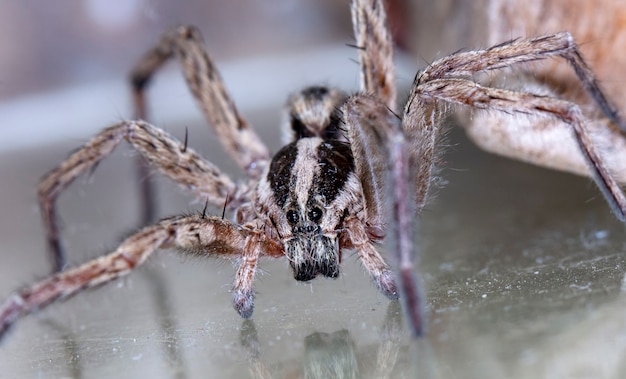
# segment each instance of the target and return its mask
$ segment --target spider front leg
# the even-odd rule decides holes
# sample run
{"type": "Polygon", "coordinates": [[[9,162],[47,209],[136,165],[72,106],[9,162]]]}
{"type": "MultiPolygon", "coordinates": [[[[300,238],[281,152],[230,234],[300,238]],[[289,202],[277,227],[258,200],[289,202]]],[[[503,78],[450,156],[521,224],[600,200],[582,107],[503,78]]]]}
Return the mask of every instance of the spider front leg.
{"type": "Polygon", "coordinates": [[[269,160],[269,151],[254,131],[240,114],[225,87],[218,71],[209,56],[204,46],[200,33],[194,26],[178,26],[165,33],[157,45],[147,52],[131,72],[131,79],[136,107],[139,111],[139,116],[145,115],[145,88],[154,74],[166,61],[175,56],[179,59],[185,78],[192,93],[210,124],[218,135],[223,146],[233,159],[253,178],[258,178],[261,174],[265,165],[269,160]]]}
{"type": "MultiPolygon", "coordinates": [[[[358,175],[362,185],[367,217],[366,230],[372,240],[384,238],[386,228],[391,227],[391,249],[396,255],[399,272],[401,298],[412,333],[417,336],[422,334],[425,328],[422,290],[414,276],[414,252],[412,247],[413,217],[424,205],[430,184],[434,149],[410,149],[404,136],[406,132],[409,142],[414,143],[417,135],[422,134],[434,144],[435,128],[428,128],[410,133],[403,130],[400,121],[393,113],[397,95],[393,57],[393,45],[387,22],[384,4],[379,0],[354,0],[351,5],[352,16],[361,72],[361,90],[368,95],[353,96],[344,107],[344,117],[348,125],[349,137],[358,175]],[[386,212],[387,195],[391,193],[392,212],[386,212]],[[415,187],[417,196],[413,197],[409,194],[409,187],[415,187]],[[418,204],[414,210],[412,200],[418,204]]],[[[377,286],[385,291],[388,268],[373,247],[360,233],[356,231],[357,251],[377,286]]]]}
{"type": "MultiPolygon", "coordinates": [[[[0,339],[9,328],[19,319],[58,300],[69,297],[89,288],[106,283],[128,274],[135,268],[141,265],[158,249],[175,248],[183,252],[200,256],[214,256],[231,259],[235,259],[243,256],[256,260],[260,253],[277,254],[281,247],[264,238],[262,234],[249,230],[217,217],[192,216],[190,217],[175,217],[163,220],[156,225],[147,227],[127,239],[113,252],[79,266],[56,274],[33,285],[12,294],[0,308],[0,339]]],[[[250,317],[252,305],[251,297],[243,308],[236,301],[235,308],[244,317],[250,317]]],[[[242,292],[249,293],[248,288],[240,288],[238,277],[234,289],[235,294],[242,292]]]]}
{"type": "Polygon", "coordinates": [[[39,184],[38,194],[49,250],[53,258],[55,271],[60,271],[65,266],[65,255],[61,244],[57,219],[56,200],[57,196],[82,173],[94,169],[100,160],[109,155],[124,138],[153,166],[170,179],[192,192],[198,198],[223,207],[227,197],[236,193],[238,187],[215,166],[205,160],[195,152],[163,131],[145,122],[139,121],[125,121],[103,130],[80,149],[74,153],[57,168],[45,176],[39,184]]]}
{"type": "MultiPolygon", "coordinates": [[[[244,318],[250,318],[254,309],[254,297],[253,284],[259,257],[262,253],[261,249],[265,240],[265,235],[251,235],[242,250],[233,290],[233,304],[236,311],[244,318]]],[[[279,257],[283,257],[282,248],[278,243],[271,244],[268,240],[266,247],[265,253],[272,256],[279,257]],[[272,248],[267,249],[270,244],[272,248]]]]}
{"type": "Polygon", "coordinates": [[[422,335],[425,328],[425,313],[423,303],[423,292],[415,275],[415,253],[412,241],[414,226],[415,210],[412,205],[411,187],[428,187],[428,183],[413,183],[418,177],[415,171],[416,166],[410,166],[409,150],[399,118],[391,112],[382,100],[373,95],[357,95],[347,100],[343,110],[348,129],[357,174],[361,182],[365,202],[366,218],[365,226],[360,220],[346,220],[346,228],[350,239],[366,268],[374,280],[375,284],[390,298],[397,298],[398,294],[391,271],[372,245],[372,241],[376,241],[384,237],[389,241],[389,246],[396,258],[400,288],[399,294],[405,310],[412,333],[416,336],[422,335]],[[386,211],[388,205],[387,196],[391,199],[391,211],[386,211]]]}
{"type": "Polygon", "coordinates": [[[392,300],[398,299],[399,295],[398,289],[395,282],[393,272],[389,266],[378,252],[368,236],[366,230],[359,219],[352,218],[345,221],[346,232],[350,241],[350,246],[355,249],[363,266],[372,279],[375,286],[386,296],[392,300]]]}

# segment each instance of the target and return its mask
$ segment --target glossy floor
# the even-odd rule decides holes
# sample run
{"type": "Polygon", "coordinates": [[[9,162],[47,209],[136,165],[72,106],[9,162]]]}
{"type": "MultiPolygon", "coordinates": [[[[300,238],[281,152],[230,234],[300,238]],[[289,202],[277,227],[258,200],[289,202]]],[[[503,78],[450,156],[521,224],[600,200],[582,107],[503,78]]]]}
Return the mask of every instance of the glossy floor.
{"type": "MultiPolygon", "coordinates": [[[[624,280],[626,253],[624,226],[615,220],[590,180],[537,168],[481,153],[457,129],[446,139],[445,170],[441,173],[449,183],[435,192],[416,234],[421,256],[420,272],[427,289],[429,324],[427,336],[416,342],[408,338],[397,303],[390,303],[371,286],[353,254],[344,259],[342,276],[336,280],[319,279],[307,284],[295,283],[285,260],[262,261],[254,317],[245,323],[231,308],[229,291],[235,268],[228,262],[181,257],[172,252],[160,253],[127,278],[83,294],[20,321],[0,346],[0,377],[220,377],[329,377],[341,372],[345,377],[448,378],[623,377],[626,373],[626,284],[624,280]]],[[[76,145],[69,143],[3,154],[0,164],[2,183],[0,233],[3,243],[0,270],[0,297],[5,297],[12,289],[46,275],[47,265],[35,196],[36,179],[76,145]]],[[[122,150],[99,167],[94,176],[79,180],[59,199],[68,251],[74,265],[111,249],[136,226],[136,198],[128,150],[122,150]]],[[[191,145],[229,172],[237,172],[203,125],[190,126],[191,145]]],[[[161,215],[201,211],[202,204],[192,202],[168,182],[159,181],[161,215]]],[[[280,121],[275,111],[249,115],[259,125],[273,125],[280,121]]],[[[276,131],[268,127],[262,133],[266,141],[276,141],[276,131]]],[[[184,128],[168,128],[174,135],[184,136],[184,128]]]]}

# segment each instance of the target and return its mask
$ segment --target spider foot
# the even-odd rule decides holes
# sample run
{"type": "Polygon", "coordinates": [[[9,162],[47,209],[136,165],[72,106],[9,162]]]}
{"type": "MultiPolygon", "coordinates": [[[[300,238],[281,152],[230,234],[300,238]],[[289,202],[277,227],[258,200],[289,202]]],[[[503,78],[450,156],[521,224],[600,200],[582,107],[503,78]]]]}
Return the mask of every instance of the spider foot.
{"type": "Polygon", "coordinates": [[[18,296],[13,296],[4,303],[0,309],[0,341],[5,334],[19,317],[23,309],[23,300],[18,296]]]}
{"type": "Polygon", "coordinates": [[[416,280],[411,270],[401,270],[400,275],[400,280],[402,288],[402,296],[401,300],[411,331],[414,336],[418,337],[423,335],[426,327],[426,312],[423,301],[424,296],[420,286],[420,282],[416,280]]]}
{"type": "Polygon", "coordinates": [[[252,290],[235,290],[233,297],[233,305],[235,309],[243,318],[247,319],[251,317],[254,309],[254,294],[252,290]]]}
{"type": "Polygon", "coordinates": [[[392,300],[397,300],[399,297],[399,292],[396,285],[393,272],[390,270],[382,271],[380,275],[374,278],[374,283],[381,292],[387,297],[392,300]]]}

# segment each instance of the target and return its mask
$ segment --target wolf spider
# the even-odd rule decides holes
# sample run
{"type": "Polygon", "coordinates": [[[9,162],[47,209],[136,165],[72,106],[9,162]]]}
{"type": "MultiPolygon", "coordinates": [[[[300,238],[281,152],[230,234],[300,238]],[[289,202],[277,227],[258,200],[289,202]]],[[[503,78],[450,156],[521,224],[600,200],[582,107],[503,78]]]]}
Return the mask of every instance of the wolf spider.
{"type": "Polygon", "coordinates": [[[171,29],[141,60],[131,73],[138,108],[143,108],[145,85],[164,62],[176,56],[192,93],[228,153],[248,175],[248,182],[236,183],[200,155],[160,129],[142,120],[121,122],[103,130],[40,181],[39,195],[50,248],[62,263],[62,253],[56,222],[55,198],[79,175],[94,168],[99,161],[110,154],[123,139],[130,143],[151,166],[207,203],[225,207],[234,220],[205,215],[177,216],[161,220],[124,240],[114,252],[54,275],[10,295],[0,310],[0,336],[18,319],[46,305],[130,273],[158,249],[171,248],[201,256],[215,256],[239,261],[232,292],[235,310],[245,319],[252,315],[254,304],[253,282],[260,256],[287,257],[296,280],[309,281],[319,275],[337,278],[343,250],[354,249],[375,286],[390,299],[401,297],[413,335],[422,334],[424,326],[421,291],[414,277],[413,251],[410,237],[413,218],[423,209],[433,176],[436,143],[445,104],[458,104],[480,109],[537,116],[567,123],[591,174],[618,218],[625,221],[626,199],[591,141],[581,109],[571,102],[527,92],[487,87],[475,82],[472,75],[555,56],[564,58],[573,68],[585,89],[611,121],[623,129],[625,124],[606,99],[569,33],[509,41],[487,49],[455,53],[432,63],[417,73],[403,113],[396,115],[396,93],[392,43],[381,0],[353,0],[352,16],[361,71],[361,91],[350,96],[336,89],[319,86],[307,88],[289,98],[287,130],[291,140],[273,156],[236,109],[195,28],[186,26],[171,29]],[[399,271],[396,276],[375,247],[385,237],[391,240],[399,271]]]}

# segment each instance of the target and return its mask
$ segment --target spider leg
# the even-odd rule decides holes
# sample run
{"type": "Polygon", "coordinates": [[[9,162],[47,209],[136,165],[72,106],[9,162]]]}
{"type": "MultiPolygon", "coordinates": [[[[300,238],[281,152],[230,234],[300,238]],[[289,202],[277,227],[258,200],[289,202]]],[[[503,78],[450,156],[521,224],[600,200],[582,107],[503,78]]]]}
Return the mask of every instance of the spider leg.
{"type": "Polygon", "coordinates": [[[392,270],[379,253],[368,237],[364,227],[359,220],[355,218],[351,218],[346,220],[344,224],[350,239],[350,246],[355,249],[364,267],[372,279],[374,284],[384,295],[393,300],[398,299],[399,295],[392,270]]]}
{"type": "Polygon", "coordinates": [[[143,121],[125,121],[107,128],[98,134],[42,179],[38,188],[39,201],[45,228],[49,250],[52,254],[56,271],[60,271],[65,264],[65,256],[61,245],[57,220],[56,201],[57,196],[82,173],[96,167],[99,161],[109,155],[120,142],[125,139],[152,165],[169,178],[192,192],[200,199],[205,199],[215,205],[223,206],[228,195],[236,192],[237,186],[215,166],[205,160],[193,150],[185,146],[163,131],[143,121]]]}
{"type": "Polygon", "coordinates": [[[464,79],[438,79],[416,85],[407,106],[409,109],[414,98],[437,100],[465,105],[481,109],[497,110],[510,113],[534,114],[539,113],[558,119],[570,125],[576,141],[588,166],[591,175],[618,219],[626,223],[626,198],[595,147],[585,126],[585,119],[580,109],[576,104],[560,99],[528,93],[512,91],[481,86],[470,80],[464,79]]]}
{"type": "MultiPolygon", "coordinates": [[[[414,216],[409,189],[415,176],[409,164],[409,152],[400,121],[381,100],[371,95],[357,95],[349,99],[344,106],[344,117],[349,126],[349,135],[355,161],[356,170],[362,184],[366,207],[368,230],[374,224],[374,231],[381,231],[383,237],[385,227],[390,227],[390,235],[386,239],[391,242],[391,250],[395,253],[398,266],[400,287],[400,298],[408,317],[408,322],[414,335],[421,335],[425,327],[422,290],[415,276],[414,250],[411,236],[414,229],[414,216]],[[385,182],[391,194],[391,212],[385,215],[388,223],[384,223],[385,191],[382,187],[385,182]]],[[[350,237],[363,263],[377,285],[388,297],[395,298],[398,294],[389,269],[371,243],[372,238],[381,238],[367,230],[363,222],[356,220],[346,220],[345,224],[350,237]]]]}
{"type": "MultiPolygon", "coordinates": [[[[253,235],[248,238],[242,251],[233,289],[233,304],[236,311],[244,318],[248,318],[252,315],[254,307],[254,297],[253,284],[259,257],[261,255],[262,241],[265,240],[264,235],[253,235]]],[[[275,256],[283,256],[281,248],[273,248],[269,254],[275,256]]]]}
{"type": "Polygon", "coordinates": [[[175,55],[180,61],[184,75],[192,93],[210,124],[218,135],[224,148],[245,172],[254,178],[258,178],[269,159],[269,153],[266,147],[251,127],[239,113],[225,87],[218,71],[207,53],[199,32],[194,26],[180,26],[166,32],[158,44],[146,53],[131,72],[131,81],[134,89],[135,107],[145,114],[145,88],[156,71],[168,60],[175,55]]]}
{"type": "MultiPolygon", "coordinates": [[[[113,252],[76,267],[58,273],[33,285],[12,294],[0,308],[0,339],[9,328],[19,319],[54,302],[74,295],[86,289],[101,285],[128,274],[135,268],[141,265],[158,249],[176,248],[186,253],[204,256],[215,256],[232,259],[237,258],[243,254],[250,255],[245,249],[252,249],[256,255],[265,250],[270,252],[277,247],[263,238],[258,232],[254,232],[217,217],[190,216],[164,219],[155,225],[147,227],[128,238],[113,252]]],[[[248,317],[252,310],[236,308],[243,317],[248,317]]],[[[235,292],[239,289],[235,284],[235,292]]]]}
{"type": "Polygon", "coordinates": [[[609,119],[623,131],[626,132],[626,120],[620,117],[619,113],[606,97],[592,71],[584,60],[574,39],[570,33],[565,32],[528,39],[520,39],[507,42],[482,50],[456,53],[440,59],[417,74],[415,80],[415,86],[436,79],[468,77],[479,72],[506,68],[519,63],[529,62],[556,56],[562,57],[572,66],[582,85],[596,103],[605,116],[609,119]]]}
{"type": "Polygon", "coordinates": [[[361,70],[361,91],[377,95],[392,110],[396,109],[396,95],[395,69],[393,59],[393,44],[387,21],[387,17],[383,3],[379,0],[356,0],[351,3],[352,17],[361,70]]]}
{"type": "MultiPolygon", "coordinates": [[[[140,205],[140,225],[144,226],[155,222],[157,212],[157,204],[154,184],[150,175],[150,164],[142,157],[138,155],[135,159],[137,172],[136,177],[138,181],[140,205]]],[[[145,96],[143,88],[137,88],[131,79],[131,84],[133,84],[134,115],[134,119],[147,121],[149,120],[145,96]]]]}

